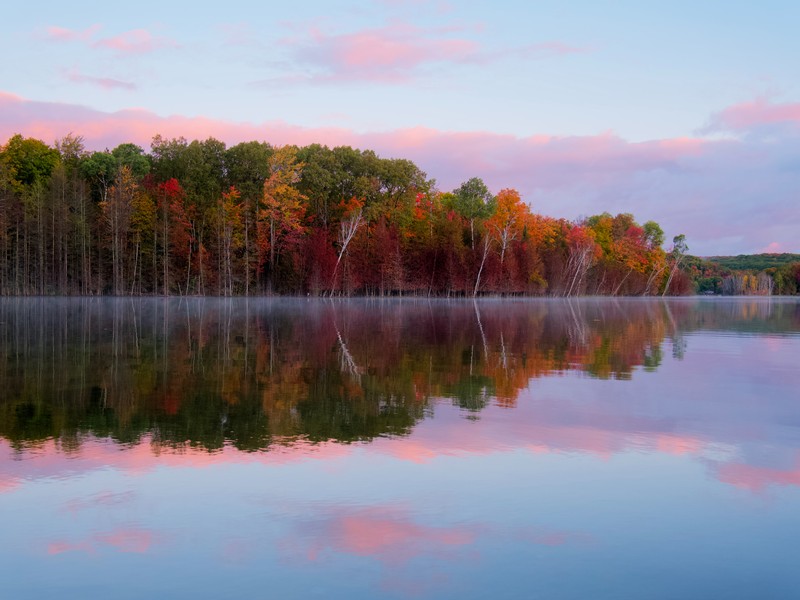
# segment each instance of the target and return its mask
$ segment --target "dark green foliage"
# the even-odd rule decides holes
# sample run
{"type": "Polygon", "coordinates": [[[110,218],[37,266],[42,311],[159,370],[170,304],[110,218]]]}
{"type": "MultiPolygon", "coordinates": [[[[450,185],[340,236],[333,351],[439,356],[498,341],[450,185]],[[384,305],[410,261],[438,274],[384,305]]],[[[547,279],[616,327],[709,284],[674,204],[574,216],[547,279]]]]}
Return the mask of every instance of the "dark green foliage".
{"type": "Polygon", "coordinates": [[[140,179],[146,175],[150,169],[150,162],[143,149],[137,145],[130,143],[125,143],[118,146],[112,150],[111,154],[116,161],[117,167],[125,166],[129,167],[134,177],[140,179]]]}
{"type": "Polygon", "coordinates": [[[32,138],[24,138],[19,133],[8,140],[2,154],[3,160],[6,164],[13,179],[23,186],[32,186],[36,184],[45,184],[50,175],[60,159],[58,151],[50,147],[43,142],[32,138]]]}
{"type": "Polygon", "coordinates": [[[716,263],[721,267],[733,270],[762,271],[769,268],[776,267],[780,267],[792,263],[800,262],[800,254],[781,253],[783,254],[764,254],[708,257],[707,260],[716,263]]]}

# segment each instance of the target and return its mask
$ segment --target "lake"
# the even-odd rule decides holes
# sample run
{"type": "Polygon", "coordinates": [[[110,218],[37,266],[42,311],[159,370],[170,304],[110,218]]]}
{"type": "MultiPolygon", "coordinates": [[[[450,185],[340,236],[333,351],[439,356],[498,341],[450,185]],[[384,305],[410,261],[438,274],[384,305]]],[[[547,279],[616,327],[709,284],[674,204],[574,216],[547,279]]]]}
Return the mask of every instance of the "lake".
{"type": "Polygon", "coordinates": [[[0,547],[0,598],[311,598],[632,598],[795,598],[800,588],[797,542],[800,537],[800,301],[792,299],[414,300],[199,299],[12,299],[0,300],[0,497],[3,543],[0,547]]]}

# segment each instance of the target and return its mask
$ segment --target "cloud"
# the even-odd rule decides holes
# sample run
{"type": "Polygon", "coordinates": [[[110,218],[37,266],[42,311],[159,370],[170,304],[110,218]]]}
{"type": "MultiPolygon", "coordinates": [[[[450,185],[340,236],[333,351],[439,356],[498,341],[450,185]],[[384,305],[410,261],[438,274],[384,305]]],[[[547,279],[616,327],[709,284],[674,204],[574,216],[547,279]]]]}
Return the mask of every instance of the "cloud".
{"type": "Polygon", "coordinates": [[[783,248],[781,244],[777,242],[771,242],[765,247],[760,249],[759,252],[760,253],[776,254],[784,252],[783,248]]]}
{"type": "Polygon", "coordinates": [[[47,26],[45,35],[47,39],[57,42],[80,42],[92,48],[98,48],[112,50],[119,55],[136,55],[150,53],[163,48],[175,48],[180,46],[176,41],[166,37],[156,36],[144,29],[134,29],[111,37],[97,38],[97,34],[102,30],[102,26],[97,23],[83,30],[73,30],[56,26],[47,26]]]}
{"type": "MultiPolygon", "coordinates": [[[[252,140],[265,140],[275,144],[309,144],[344,145],[372,149],[385,157],[410,158],[438,182],[439,188],[449,191],[472,176],[482,177],[493,191],[515,187],[537,212],[571,219],[604,211],[633,213],[640,221],[656,220],[669,236],[686,233],[692,254],[711,255],[749,253],[776,243],[787,252],[799,252],[800,211],[796,211],[800,184],[800,135],[792,121],[774,121],[773,128],[785,124],[779,137],[743,136],[729,139],[681,138],[631,142],[610,132],[584,136],[535,135],[524,137],[486,132],[453,132],[420,127],[383,132],[359,133],[343,128],[306,128],[275,120],[257,124],[178,116],[163,117],[148,111],[135,109],[109,113],[77,105],[31,101],[0,91],[0,141],[18,132],[51,142],[71,131],[81,133],[89,147],[100,149],[129,141],[146,147],[154,135],[202,139],[211,136],[231,144],[252,140]]],[[[793,115],[792,106],[767,106],[762,112],[769,115],[793,115]]],[[[754,128],[762,121],[752,120],[754,128]]]]}
{"type": "Polygon", "coordinates": [[[137,29],[128,31],[113,37],[101,39],[93,43],[93,47],[105,48],[113,50],[122,55],[134,55],[150,53],[156,50],[164,48],[173,48],[178,47],[178,43],[168,38],[153,36],[149,31],[142,29],[137,29]]]}
{"type": "Polygon", "coordinates": [[[123,89],[126,90],[137,90],[136,84],[107,77],[97,77],[85,75],[74,69],[67,72],[66,76],[68,80],[74,83],[87,84],[97,86],[109,90],[123,89]]]}
{"type": "Polygon", "coordinates": [[[51,26],[46,28],[46,37],[51,40],[55,41],[64,42],[80,41],[87,42],[92,39],[96,33],[102,29],[102,25],[94,24],[83,30],[78,31],[56,26],[51,26]]]}
{"type": "Polygon", "coordinates": [[[711,118],[708,125],[701,131],[714,132],[752,133],[768,130],[775,132],[783,128],[796,133],[800,125],[800,103],[794,103],[774,104],[763,98],[759,98],[751,102],[736,104],[714,114],[711,118]]]}
{"type": "Polygon", "coordinates": [[[539,59],[584,51],[557,41],[533,44],[523,47],[487,51],[476,41],[462,36],[467,31],[461,27],[425,28],[402,21],[393,21],[385,26],[341,34],[331,34],[316,28],[299,37],[283,40],[282,44],[289,50],[293,58],[294,70],[302,70],[306,72],[283,77],[278,80],[288,83],[344,83],[357,82],[404,83],[429,72],[436,67],[472,64],[484,64],[512,57],[527,59],[539,59]]]}
{"type": "Polygon", "coordinates": [[[337,82],[370,81],[401,83],[409,80],[418,74],[421,69],[435,64],[458,63],[466,62],[478,53],[478,45],[469,39],[444,37],[441,31],[425,29],[399,21],[383,27],[363,30],[351,33],[330,35],[315,28],[302,39],[284,40],[283,44],[291,50],[296,62],[310,71],[305,79],[316,82],[337,82]]]}

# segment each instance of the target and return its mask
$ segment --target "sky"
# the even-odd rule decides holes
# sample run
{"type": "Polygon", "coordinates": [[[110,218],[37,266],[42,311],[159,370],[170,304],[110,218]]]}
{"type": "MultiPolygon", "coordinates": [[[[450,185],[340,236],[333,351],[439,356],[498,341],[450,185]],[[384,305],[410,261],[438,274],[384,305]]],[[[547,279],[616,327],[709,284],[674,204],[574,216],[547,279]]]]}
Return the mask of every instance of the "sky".
{"type": "Polygon", "coordinates": [[[800,2],[670,2],[373,0],[289,3],[230,1],[209,8],[182,2],[93,3],[78,0],[70,3],[14,3],[3,8],[0,36],[0,144],[17,132],[51,143],[69,133],[83,136],[87,149],[100,150],[132,141],[149,150],[152,136],[220,139],[230,145],[257,139],[277,145],[318,143],[372,149],[385,158],[410,158],[447,192],[471,177],[481,177],[494,192],[515,187],[535,212],[571,220],[603,212],[631,212],[639,222],[657,220],[669,238],[685,233],[691,253],[703,256],[764,252],[800,252],[800,42],[800,2]]]}

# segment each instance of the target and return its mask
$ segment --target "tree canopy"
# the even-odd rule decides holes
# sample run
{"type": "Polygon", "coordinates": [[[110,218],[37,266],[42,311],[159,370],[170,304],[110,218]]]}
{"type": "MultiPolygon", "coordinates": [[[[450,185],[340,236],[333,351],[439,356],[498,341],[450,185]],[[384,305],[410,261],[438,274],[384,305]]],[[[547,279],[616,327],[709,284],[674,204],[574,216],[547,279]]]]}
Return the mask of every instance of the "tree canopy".
{"type": "MultiPolygon", "coordinates": [[[[269,293],[313,295],[584,295],[658,295],[723,290],[722,280],[736,270],[717,265],[720,280],[709,287],[698,274],[707,268],[688,255],[684,236],[676,236],[669,251],[663,249],[664,232],[655,221],[639,224],[632,214],[600,213],[575,221],[534,213],[516,189],[491,190],[478,175],[450,191],[444,191],[411,160],[381,157],[371,150],[319,145],[275,147],[265,142],[247,141],[228,148],[221,140],[153,137],[149,152],[131,142],[100,152],[86,152],[81,136],[70,134],[52,145],[16,134],[0,147],[0,294],[161,294],[246,295],[269,293]]],[[[789,293],[796,288],[792,266],[758,263],[749,279],[724,289],[761,293],[764,288],[789,293]]]]}

